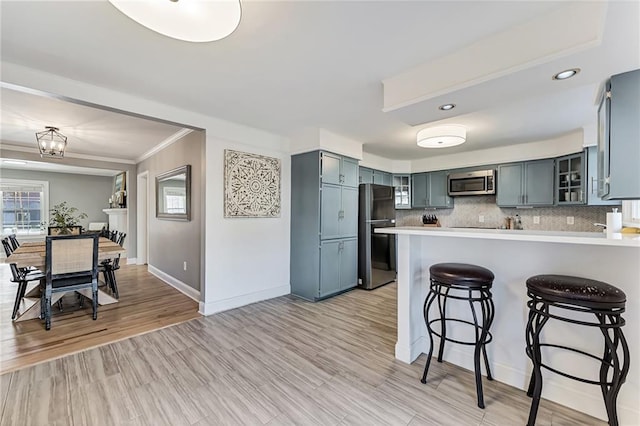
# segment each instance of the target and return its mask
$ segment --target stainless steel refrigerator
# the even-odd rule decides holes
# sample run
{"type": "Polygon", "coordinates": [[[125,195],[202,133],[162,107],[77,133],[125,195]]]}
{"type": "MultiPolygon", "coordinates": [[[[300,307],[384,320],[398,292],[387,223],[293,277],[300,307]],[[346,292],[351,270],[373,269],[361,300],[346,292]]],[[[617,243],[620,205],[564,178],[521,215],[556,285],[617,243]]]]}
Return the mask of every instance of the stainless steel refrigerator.
{"type": "Polygon", "coordinates": [[[395,216],[394,187],[372,184],[360,184],[359,189],[358,258],[359,286],[365,289],[372,289],[396,280],[396,243],[395,235],[374,233],[375,228],[395,226],[395,216]]]}

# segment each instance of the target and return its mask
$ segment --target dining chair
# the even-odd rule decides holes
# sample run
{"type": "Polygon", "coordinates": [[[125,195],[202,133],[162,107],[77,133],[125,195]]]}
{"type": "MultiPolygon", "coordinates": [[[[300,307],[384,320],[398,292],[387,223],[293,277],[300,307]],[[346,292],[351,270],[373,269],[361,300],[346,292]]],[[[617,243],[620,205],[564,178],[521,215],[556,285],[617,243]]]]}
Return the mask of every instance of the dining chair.
{"type": "Polygon", "coordinates": [[[51,329],[51,305],[52,295],[56,293],[82,290],[88,288],[92,290],[93,319],[97,320],[98,292],[98,235],[82,234],[67,236],[47,236],[45,243],[45,287],[42,298],[46,331],[51,329]]]}
{"type": "Polygon", "coordinates": [[[114,242],[117,242],[118,236],[118,231],[116,230],[114,230],[110,232],[109,239],[114,242]]]}
{"type": "Polygon", "coordinates": [[[17,239],[16,234],[12,234],[8,236],[9,241],[11,244],[12,248],[14,251],[21,246],[17,239]]]}
{"type": "MultiPolygon", "coordinates": [[[[115,271],[119,269],[119,263],[121,255],[119,253],[118,256],[111,261],[110,259],[101,263],[100,266],[100,270],[103,274],[104,279],[106,284],[110,288],[114,296],[117,300],[119,298],[119,294],[115,272],[115,271]]],[[[120,232],[118,235],[117,242],[120,246],[123,246],[127,233],[120,232]]]]}
{"type": "Polygon", "coordinates": [[[28,283],[32,281],[40,281],[45,278],[44,274],[39,270],[31,271],[18,268],[16,263],[10,263],[10,268],[12,275],[11,281],[18,284],[11,320],[14,320],[17,314],[21,302],[24,298],[28,283]]]}
{"type": "Polygon", "coordinates": [[[8,238],[3,238],[1,241],[7,258],[8,257],[12,255],[13,250],[8,238]]]}

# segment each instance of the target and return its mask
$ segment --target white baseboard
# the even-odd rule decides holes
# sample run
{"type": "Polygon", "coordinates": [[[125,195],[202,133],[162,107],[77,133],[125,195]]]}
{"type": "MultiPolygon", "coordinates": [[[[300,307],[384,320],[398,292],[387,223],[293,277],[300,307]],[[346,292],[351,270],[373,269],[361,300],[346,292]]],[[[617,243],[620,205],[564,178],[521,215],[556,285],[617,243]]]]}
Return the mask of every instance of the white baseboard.
{"type": "MultiPolygon", "coordinates": [[[[544,381],[542,397],[597,418],[607,422],[607,416],[603,399],[600,392],[588,393],[584,390],[600,389],[598,387],[573,381],[543,370],[544,381]]],[[[530,368],[525,372],[503,364],[489,361],[494,379],[519,389],[526,391],[530,380],[530,368]]],[[[467,353],[454,344],[446,343],[443,360],[474,372],[474,366],[472,349],[467,353]]],[[[640,409],[623,405],[619,401],[617,405],[620,424],[640,425],[640,409]]],[[[425,337],[416,341],[411,347],[417,349],[422,343],[426,344],[424,353],[428,352],[428,338],[425,337]]],[[[437,355],[439,339],[434,336],[434,351],[433,356],[437,355]]],[[[484,372],[484,364],[482,360],[481,365],[484,372]]],[[[490,348],[489,350],[489,359],[491,360],[490,348]]]]}
{"type": "Polygon", "coordinates": [[[183,282],[149,264],[148,267],[148,271],[153,275],[176,289],[187,296],[196,301],[200,301],[200,293],[198,290],[194,289],[183,282]]]}
{"type": "Polygon", "coordinates": [[[428,338],[425,336],[421,336],[408,347],[400,347],[396,342],[395,351],[395,357],[399,360],[405,363],[410,364],[414,362],[422,353],[426,353],[429,347],[428,344],[428,338]]]}
{"type": "Polygon", "coordinates": [[[238,296],[222,300],[213,301],[208,303],[200,302],[199,312],[203,315],[210,315],[265,300],[285,295],[290,294],[290,285],[284,285],[256,292],[238,296]]]}
{"type": "Polygon", "coordinates": [[[133,265],[137,264],[137,259],[135,258],[128,258],[127,257],[126,262],[129,265],[133,265]]]}

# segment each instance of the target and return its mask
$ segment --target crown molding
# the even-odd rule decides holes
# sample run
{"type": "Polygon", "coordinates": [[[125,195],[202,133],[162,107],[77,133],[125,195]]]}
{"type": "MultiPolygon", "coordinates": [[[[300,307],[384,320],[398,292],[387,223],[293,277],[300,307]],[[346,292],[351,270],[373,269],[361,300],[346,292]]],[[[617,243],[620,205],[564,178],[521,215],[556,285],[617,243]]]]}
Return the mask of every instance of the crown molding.
{"type": "Polygon", "coordinates": [[[139,163],[144,160],[159,152],[192,132],[193,132],[193,129],[183,128],[177,132],[167,138],[157,145],[151,149],[144,153],[136,159],[136,163],[139,163]]]}
{"type": "MultiPolygon", "coordinates": [[[[75,153],[65,152],[64,158],[73,158],[106,162],[114,163],[129,164],[135,165],[136,161],[128,159],[107,157],[75,153]]],[[[33,148],[17,145],[8,144],[2,141],[1,151],[8,150],[28,153],[40,155],[40,151],[33,148]]]]}

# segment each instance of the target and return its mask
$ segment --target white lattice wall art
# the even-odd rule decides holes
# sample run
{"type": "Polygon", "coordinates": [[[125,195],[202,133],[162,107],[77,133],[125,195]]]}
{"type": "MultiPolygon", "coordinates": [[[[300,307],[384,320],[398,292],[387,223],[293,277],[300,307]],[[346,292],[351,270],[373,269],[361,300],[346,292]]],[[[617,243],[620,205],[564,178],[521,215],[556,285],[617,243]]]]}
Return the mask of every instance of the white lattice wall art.
{"type": "Polygon", "coordinates": [[[280,186],[281,172],[281,163],[280,159],[250,153],[246,153],[232,150],[225,150],[224,161],[224,216],[232,218],[237,217],[280,217],[281,205],[281,190],[280,186]]]}

